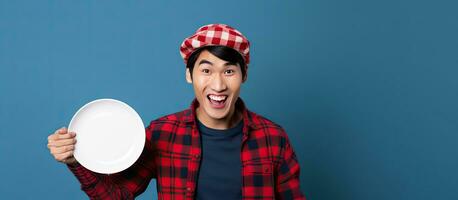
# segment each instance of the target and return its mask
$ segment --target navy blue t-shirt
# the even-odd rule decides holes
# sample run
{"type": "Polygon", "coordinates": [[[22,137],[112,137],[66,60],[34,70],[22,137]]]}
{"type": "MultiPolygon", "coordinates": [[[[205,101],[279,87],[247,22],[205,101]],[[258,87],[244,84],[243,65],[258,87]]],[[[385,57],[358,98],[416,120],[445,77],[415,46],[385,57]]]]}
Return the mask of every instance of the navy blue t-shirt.
{"type": "Polygon", "coordinates": [[[221,200],[228,200],[241,199],[242,177],[241,168],[241,161],[240,157],[243,127],[243,119],[234,127],[229,129],[223,130],[212,129],[207,127],[197,120],[198,122],[198,128],[201,134],[202,155],[197,184],[196,200],[212,200],[216,199],[221,200]]]}

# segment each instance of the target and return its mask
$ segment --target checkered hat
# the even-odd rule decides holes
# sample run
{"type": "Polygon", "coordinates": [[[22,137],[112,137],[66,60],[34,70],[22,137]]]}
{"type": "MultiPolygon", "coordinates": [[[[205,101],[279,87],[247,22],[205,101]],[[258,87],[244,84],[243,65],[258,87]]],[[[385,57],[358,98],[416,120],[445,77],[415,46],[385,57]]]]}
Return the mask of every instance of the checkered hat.
{"type": "Polygon", "coordinates": [[[240,53],[244,59],[246,64],[250,63],[249,62],[249,46],[250,44],[246,37],[242,35],[239,31],[227,25],[223,24],[210,24],[201,27],[192,35],[185,39],[182,43],[180,49],[180,53],[183,58],[185,63],[187,63],[188,59],[193,52],[197,49],[204,46],[218,45],[230,47],[240,53]]]}

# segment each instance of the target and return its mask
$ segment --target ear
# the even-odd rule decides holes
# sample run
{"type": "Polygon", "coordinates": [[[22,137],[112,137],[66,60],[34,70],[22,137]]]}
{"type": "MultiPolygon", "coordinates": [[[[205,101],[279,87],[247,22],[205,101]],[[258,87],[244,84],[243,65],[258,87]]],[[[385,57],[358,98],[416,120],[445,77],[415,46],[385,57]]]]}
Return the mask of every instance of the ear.
{"type": "Polygon", "coordinates": [[[191,84],[192,84],[191,72],[190,72],[189,68],[186,68],[186,81],[191,84]]]}
{"type": "Polygon", "coordinates": [[[246,82],[246,81],[248,77],[248,69],[247,71],[246,69],[245,74],[242,80],[242,83],[246,82]]]}

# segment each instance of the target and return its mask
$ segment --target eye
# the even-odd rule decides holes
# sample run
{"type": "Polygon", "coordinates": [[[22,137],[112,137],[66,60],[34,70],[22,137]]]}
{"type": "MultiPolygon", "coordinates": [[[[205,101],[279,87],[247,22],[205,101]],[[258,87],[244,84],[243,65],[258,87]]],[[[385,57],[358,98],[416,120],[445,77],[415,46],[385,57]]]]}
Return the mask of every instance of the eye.
{"type": "Polygon", "coordinates": [[[210,72],[209,69],[202,69],[201,71],[204,73],[209,73],[210,72]]]}
{"type": "Polygon", "coordinates": [[[229,75],[234,73],[234,70],[230,69],[229,69],[225,71],[225,74],[229,74],[229,75]]]}

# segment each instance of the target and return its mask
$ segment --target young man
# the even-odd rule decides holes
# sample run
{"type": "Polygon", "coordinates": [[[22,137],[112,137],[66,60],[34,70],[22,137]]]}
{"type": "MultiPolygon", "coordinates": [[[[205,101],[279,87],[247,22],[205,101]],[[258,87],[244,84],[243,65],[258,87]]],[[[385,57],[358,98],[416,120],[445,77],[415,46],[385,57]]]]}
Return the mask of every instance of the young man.
{"type": "Polygon", "coordinates": [[[145,147],[140,157],[134,165],[122,172],[111,175],[102,175],[87,170],[72,157],[75,141],[75,133],[68,133],[65,128],[60,129],[50,136],[48,146],[55,159],[66,164],[80,182],[82,190],[92,199],[132,199],[143,192],[152,178],[157,180],[158,199],[306,199],[301,191],[299,178],[300,168],[295,154],[286,134],[282,128],[269,120],[248,110],[239,95],[242,83],[247,80],[247,68],[249,61],[249,42],[238,30],[223,24],[210,24],[200,28],[191,36],[185,39],[180,48],[180,52],[186,64],[186,79],[194,88],[195,98],[189,109],[154,120],[146,129],[146,140],[145,147]]]}

